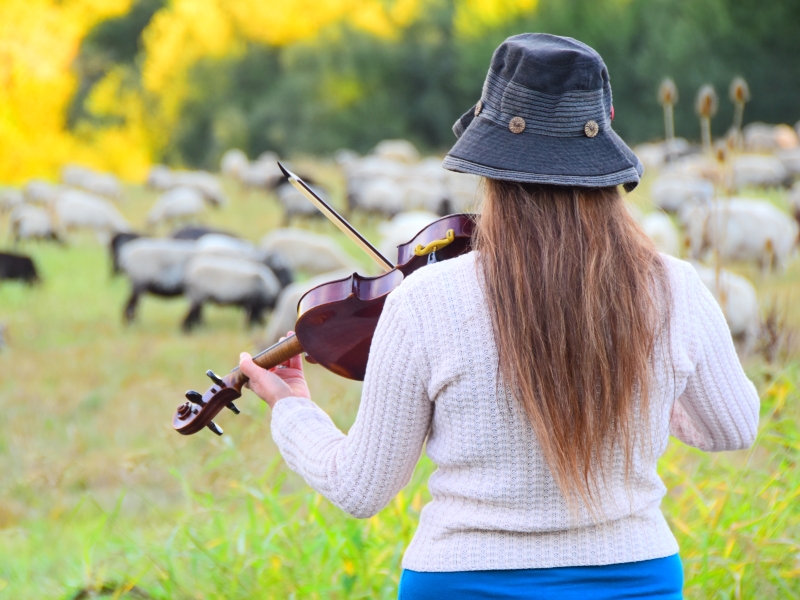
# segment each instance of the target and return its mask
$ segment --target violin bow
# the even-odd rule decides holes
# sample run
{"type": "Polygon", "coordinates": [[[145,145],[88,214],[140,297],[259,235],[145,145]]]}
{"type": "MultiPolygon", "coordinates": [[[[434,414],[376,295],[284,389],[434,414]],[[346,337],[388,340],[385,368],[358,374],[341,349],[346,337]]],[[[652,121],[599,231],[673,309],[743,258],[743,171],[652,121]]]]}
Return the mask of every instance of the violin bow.
{"type": "Polygon", "coordinates": [[[279,162],[277,164],[288,181],[328,218],[333,224],[364,251],[382,269],[386,272],[393,270],[396,266],[385,257],[371,244],[343,217],[313,191],[301,178],[290,171],[279,162]]]}

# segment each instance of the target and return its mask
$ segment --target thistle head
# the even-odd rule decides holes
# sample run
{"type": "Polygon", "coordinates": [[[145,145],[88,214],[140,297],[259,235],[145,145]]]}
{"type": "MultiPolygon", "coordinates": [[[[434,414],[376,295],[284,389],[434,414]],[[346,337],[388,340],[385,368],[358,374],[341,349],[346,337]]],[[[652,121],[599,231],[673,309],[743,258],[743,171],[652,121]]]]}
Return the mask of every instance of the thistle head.
{"type": "Polygon", "coordinates": [[[699,116],[706,118],[710,118],[714,116],[718,109],[718,97],[714,87],[710,84],[705,84],[699,89],[695,104],[695,109],[699,116]]]}
{"type": "Polygon", "coordinates": [[[736,104],[740,103],[744,104],[750,100],[750,93],[749,86],[743,77],[735,77],[732,81],[729,88],[729,96],[731,101],[736,104]]]}
{"type": "Polygon", "coordinates": [[[676,84],[671,78],[668,77],[663,79],[659,87],[658,94],[658,100],[661,105],[669,105],[674,106],[678,100],[678,90],[676,84]]]}

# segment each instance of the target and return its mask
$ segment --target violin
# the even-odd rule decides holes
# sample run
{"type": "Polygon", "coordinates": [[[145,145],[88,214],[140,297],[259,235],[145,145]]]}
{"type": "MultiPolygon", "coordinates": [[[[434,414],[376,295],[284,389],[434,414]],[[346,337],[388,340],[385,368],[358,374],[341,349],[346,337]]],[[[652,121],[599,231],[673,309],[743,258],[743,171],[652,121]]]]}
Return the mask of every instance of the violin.
{"type": "MultiPolygon", "coordinates": [[[[253,357],[254,363],[265,369],[270,369],[302,353],[333,373],[349,379],[360,381],[364,379],[372,338],[388,295],[400,285],[405,277],[423,266],[464,254],[471,249],[476,220],[475,215],[459,214],[442,217],[425,227],[407,243],[398,246],[398,262],[395,266],[357,232],[348,222],[322,200],[299,178],[280,165],[288,180],[386,271],[377,277],[366,277],[355,273],[349,277],[321,284],[307,292],[299,301],[295,334],[271,346],[253,357]]],[[[206,427],[220,436],[223,430],[212,420],[226,407],[238,415],[239,411],[234,403],[248,379],[237,367],[222,378],[210,370],[205,374],[214,382],[204,394],[191,390],[186,393],[187,402],[178,406],[172,421],[173,428],[182,435],[194,434],[206,427]]]]}

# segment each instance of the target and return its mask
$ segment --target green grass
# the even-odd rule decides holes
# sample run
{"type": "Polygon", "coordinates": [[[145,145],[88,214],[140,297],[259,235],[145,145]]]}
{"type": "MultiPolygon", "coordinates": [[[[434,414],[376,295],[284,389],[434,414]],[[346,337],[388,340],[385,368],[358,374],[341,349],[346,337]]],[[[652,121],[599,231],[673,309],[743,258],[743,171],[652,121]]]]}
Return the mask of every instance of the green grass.
{"type": "MultiPolygon", "coordinates": [[[[401,558],[427,497],[425,482],[434,465],[423,459],[409,487],[379,515],[366,521],[353,520],[309,490],[302,480],[285,468],[270,437],[268,409],[251,394],[239,401],[242,415],[222,414],[218,421],[227,433],[221,439],[208,432],[186,438],[173,433],[169,421],[186,388],[205,389],[210,384],[203,374],[208,367],[220,372],[235,365],[239,350],[258,350],[262,331],[245,329],[243,314],[232,308],[210,308],[203,328],[188,337],[179,332],[179,323],[188,306],[184,300],[144,299],[137,322],[126,328],[120,318],[128,287],[123,279],[110,277],[107,253],[91,236],[78,236],[66,247],[32,243],[20,249],[33,255],[42,273],[42,285],[0,284],[0,322],[7,325],[9,347],[0,352],[0,411],[0,598],[79,598],[95,593],[118,598],[392,598],[396,593],[401,558]]],[[[662,506],[679,541],[686,570],[686,598],[800,598],[800,467],[800,393],[795,387],[800,366],[796,351],[785,364],[768,365],[756,357],[746,365],[764,398],[759,439],[751,451],[706,456],[673,440],[658,469],[670,491],[662,506]]],[[[261,194],[240,192],[231,184],[232,205],[209,214],[206,223],[239,232],[254,241],[279,222],[276,204],[261,194]]],[[[307,371],[315,399],[345,431],[355,416],[361,387],[311,365],[307,371]]],[[[759,292],[787,303],[800,278],[797,261],[786,273],[759,280],[759,292]]],[[[154,195],[133,187],[122,209],[135,225],[140,223],[154,195]]],[[[358,223],[372,236],[375,223],[366,219],[358,223]]],[[[326,223],[315,223],[314,230],[333,231],[326,223]]],[[[322,173],[336,186],[332,169],[322,173]]]]}

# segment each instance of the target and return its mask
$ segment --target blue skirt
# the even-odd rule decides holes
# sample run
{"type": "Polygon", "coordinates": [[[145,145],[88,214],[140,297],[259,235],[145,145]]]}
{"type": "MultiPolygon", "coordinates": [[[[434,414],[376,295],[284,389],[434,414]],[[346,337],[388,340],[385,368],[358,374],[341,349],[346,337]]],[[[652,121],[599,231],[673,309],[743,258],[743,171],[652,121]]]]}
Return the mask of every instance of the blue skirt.
{"type": "Polygon", "coordinates": [[[566,600],[616,600],[629,599],[682,600],[683,574],[680,557],[676,554],[665,558],[600,566],[586,566],[509,570],[450,572],[418,572],[404,569],[401,577],[398,600],[486,600],[490,599],[527,600],[551,599],[566,600]]]}

